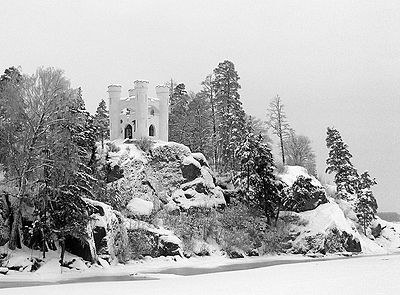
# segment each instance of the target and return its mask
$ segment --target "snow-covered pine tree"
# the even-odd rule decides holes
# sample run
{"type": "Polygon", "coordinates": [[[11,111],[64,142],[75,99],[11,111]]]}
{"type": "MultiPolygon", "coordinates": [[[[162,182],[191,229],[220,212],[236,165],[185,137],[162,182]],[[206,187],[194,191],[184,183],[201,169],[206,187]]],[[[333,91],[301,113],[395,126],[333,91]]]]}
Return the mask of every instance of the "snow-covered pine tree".
{"type": "Polygon", "coordinates": [[[344,143],[338,130],[328,127],[327,130],[327,136],[326,140],[327,146],[329,150],[329,155],[326,161],[327,165],[326,172],[329,173],[335,173],[334,181],[336,185],[337,189],[337,194],[339,198],[349,200],[354,200],[354,195],[357,191],[358,174],[351,161],[352,156],[349,151],[347,144],[344,143]]]}
{"type": "Polygon", "coordinates": [[[273,219],[276,222],[281,206],[281,191],[279,187],[279,181],[277,181],[273,170],[275,169],[271,150],[268,145],[264,143],[261,135],[256,136],[250,132],[246,138],[236,151],[236,156],[240,163],[240,170],[237,178],[237,182],[247,200],[248,201],[253,203],[263,210],[269,224],[272,224],[273,219]]]}
{"type": "Polygon", "coordinates": [[[48,207],[50,228],[50,232],[56,236],[61,246],[61,264],[63,261],[65,246],[65,239],[69,236],[83,240],[87,238],[88,207],[83,197],[91,197],[91,185],[95,179],[92,176],[92,171],[88,166],[95,141],[95,129],[92,123],[89,113],[85,110],[84,103],[82,99],[80,89],[74,90],[71,89],[61,100],[56,115],[59,123],[53,126],[51,132],[53,143],[49,148],[51,157],[50,180],[46,188],[49,202],[48,207]]]}
{"type": "Polygon", "coordinates": [[[104,140],[108,138],[109,136],[109,116],[105,100],[101,100],[96,110],[96,112],[94,116],[94,125],[96,129],[96,140],[100,140],[101,142],[102,148],[104,148],[104,140]]]}
{"type": "Polygon", "coordinates": [[[184,84],[180,82],[174,89],[174,91],[170,99],[170,104],[169,127],[169,141],[172,141],[184,144],[188,144],[188,134],[187,127],[189,118],[188,113],[189,96],[188,95],[184,84]]]}
{"type": "Polygon", "coordinates": [[[378,206],[375,198],[372,192],[372,186],[377,185],[376,180],[371,178],[368,172],[366,170],[359,178],[357,192],[357,199],[355,205],[355,211],[357,214],[358,219],[363,228],[364,234],[366,234],[366,230],[367,228],[375,218],[377,211],[378,206]]]}
{"type": "Polygon", "coordinates": [[[212,150],[212,163],[214,170],[218,170],[218,163],[217,158],[218,160],[217,131],[216,110],[215,91],[213,82],[214,78],[212,74],[209,74],[201,84],[203,88],[200,93],[204,97],[207,99],[210,107],[210,113],[212,129],[212,140],[211,144],[212,150]]]}
{"type": "Polygon", "coordinates": [[[192,98],[188,105],[188,127],[187,125],[188,136],[187,140],[189,148],[194,152],[200,152],[204,154],[208,160],[213,158],[212,135],[212,128],[211,109],[209,101],[207,97],[201,92],[196,94],[191,94],[192,98]]]}
{"type": "Polygon", "coordinates": [[[234,64],[230,61],[226,60],[218,65],[218,67],[214,69],[214,79],[213,84],[215,91],[216,115],[218,140],[218,162],[221,164],[219,168],[223,170],[235,169],[235,151],[246,136],[245,127],[245,113],[242,107],[242,103],[238,92],[240,88],[238,81],[239,77],[235,69],[234,64]]]}

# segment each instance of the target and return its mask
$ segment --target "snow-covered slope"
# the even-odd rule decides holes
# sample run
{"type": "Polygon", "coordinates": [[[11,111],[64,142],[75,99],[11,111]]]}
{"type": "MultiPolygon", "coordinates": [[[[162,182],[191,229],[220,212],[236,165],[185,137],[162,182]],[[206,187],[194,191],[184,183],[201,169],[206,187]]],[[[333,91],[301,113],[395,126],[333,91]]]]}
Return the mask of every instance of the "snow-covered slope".
{"type": "MultiPolygon", "coordinates": [[[[343,200],[328,198],[328,202],[320,205],[314,209],[300,213],[288,212],[283,212],[281,216],[287,216],[292,220],[291,231],[293,238],[291,251],[295,253],[317,253],[354,252],[361,252],[367,254],[380,254],[396,252],[400,250],[400,225],[393,223],[384,221],[378,217],[376,219],[368,230],[366,235],[364,235],[361,228],[358,223],[352,204],[343,200]]],[[[311,179],[314,186],[322,187],[321,183],[314,177],[309,175],[305,168],[296,166],[286,166],[284,173],[278,175],[280,179],[290,186],[294,183],[299,176],[303,176],[311,179]]],[[[325,190],[329,193],[332,188],[329,187],[325,190]]]]}

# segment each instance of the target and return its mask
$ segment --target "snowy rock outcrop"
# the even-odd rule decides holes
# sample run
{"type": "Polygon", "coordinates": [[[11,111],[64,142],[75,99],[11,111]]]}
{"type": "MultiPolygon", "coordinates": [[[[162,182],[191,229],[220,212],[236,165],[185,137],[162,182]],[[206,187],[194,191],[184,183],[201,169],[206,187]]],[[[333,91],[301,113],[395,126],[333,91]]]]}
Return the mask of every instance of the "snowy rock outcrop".
{"type": "MultiPolygon", "coordinates": [[[[280,216],[289,220],[290,227],[291,245],[290,252],[294,253],[309,254],[318,253],[323,254],[330,253],[347,252],[373,254],[380,254],[394,252],[400,250],[400,225],[384,221],[378,217],[367,231],[367,235],[364,234],[358,220],[352,203],[339,199],[327,198],[325,197],[319,200],[312,200],[311,209],[300,213],[290,212],[283,212],[280,216]]],[[[277,176],[289,186],[293,185],[299,176],[310,178],[313,186],[322,188],[321,183],[314,177],[309,175],[305,168],[294,166],[286,166],[284,173],[277,176]]],[[[334,188],[330,187],[324,188],[327,195],[335,195],[331,192],[334,188]]]]}
{"type": "MultiPolygon", "coordinates": [[[[190,149],[184,145],[172,142],[153,142],[146,153],[140,150],[133,141],[113,142],[118,151],[112,152],[108,151],[108,160],[112,167],[117,167],[123,171],[123,176],[112,184],[121,193],[125,209],[122,213],[130,218],[139,215],[150,215],[150,206],[149,202],[153,203],[152,211],[157,211],[164,208],[168,210],[186,210],[193,207],[224,207],[226,203],[222,190],[215,185],[215,179],[207,161],[202,153],[191,153],[190,149]],[[145,200],[140,205],[138,199],[145,200]]],[[[104,151],[99,151],[100,158],[105,158],[104,151]]]]}
{"type": "Polygon", "coordinates": [[[301,176],[312,179],[311,180],[311,184],[318,187],[322,187],[320,181],[313,176],[309,174],[308,173],[306,169],[306,168],[299,166],[285,166],[284,172],[278,175],[279,178],[285,183],[289,186],[292,186],[299,176],[301,176]]]}
{"type": "Polygon", "coordinates": [[[310,253],[323,253],[321,254],[340,252],[362,252],[362,239],[357,230],[345,216],[343,212],[332,199],[330,202],[320,205],[316,209],[307,211],[301,213],[287,212],[285,213],[297,219],[291,230],[298,235],[292,243],[291,252],[305,254],[310,253]]]}
{"type": "Polygon", "coordinates": [[[284,173],[278,174],[278,178],[284,183],[291,189],[294,189],[294,186],[296,186],[296,191],[300,192],[306,190],[309,196],[298,210],[301,211],[311,210],[316,208],[320,205],[328,202],[326,190],[321,184],[320,181],[313,176],[308,174],[307,170],[303,167],[299,166],[285,166],[284,173]],[[310,186],[304,187],[304,182],[305,180],[309,181],[310,186]],[[299,188],[299,180],[302,180],[303,186],[299,188]]]}

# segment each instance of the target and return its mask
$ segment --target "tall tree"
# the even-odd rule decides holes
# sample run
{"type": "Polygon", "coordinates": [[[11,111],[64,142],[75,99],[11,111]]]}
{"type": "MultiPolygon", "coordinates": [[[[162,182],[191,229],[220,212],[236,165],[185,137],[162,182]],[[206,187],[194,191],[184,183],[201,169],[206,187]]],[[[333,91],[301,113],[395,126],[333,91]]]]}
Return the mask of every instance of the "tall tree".
{"type": "Polygon", "coordinates": [[[189,117],[188,112],[189,97],[183,83],[179,83],[175,88],[170,100],[169,130],[169,140],[172,141],[178,142],[183,144],[187,144],[187,131],[189,117]]]}
{"type": "Polygon", "coordinates": [[[371,178],[368,172],[364,172],[359,178],[357,190],[357,197],[355,205],[355,211],[357,215],[359,221],[363,228],[364,234],[366,234],[366,229],[376,217],[374,216],[376,215],[378,206],[375,197],[373,196],[372,187],[377,184],[375,179],[371,179],[371,178]]]}
{"type": "Polygon", "coordinates": [[[82,188],[83,179],[90,174],[83,173],[84,168],[91,155],[83,150],[92,150],[94,129],[86,124],[90,124],[89,114],[85,111],[80,89],[72,89],[69,82],[64,76],[62,71],[54,68],[39,68],[36,73],[31,76],[21,76],[20,82],[2,83],[0,94],[0,108],[2,116],[0,126],[1,130],[0,135],[5,140],[0,140],[0,160],[6,172],[5,183],[9,186],[15,187],[16,192],[12,197],[11,231],[9,245],[10,249],[21,247],[24,241],[22,234],[22,205],[27,202],[35,204],[37,220],[34,225],[42,232],[43,252],[46,247],[46,240],[49,236],[50,231],[59,235],[62,229],[56,222],[58,216],[63,215],[70,220],[63,224],[70,229],[74,228],[79,221],[79,217],[85,217],[82,198],[78,191],[85,191],[87,195],[90,191],[82,188]],[[80,210],[80,215],[73,214],[80,210]],[[71,209],[68,213],[67,207],[71,209]]]}
{"type": "Polygon", "coordinates": [[[216,109],[217,113],[218,151],[219,155],[217,160],[219,168],[222,164],[225,170],[235,168],[235,151],[244,139],[246,134],[245,129],[245,113],[242,107],[242,103],[240,99],[239,91],[240,87],[239,81],[239,77],[235,69],[234,64],[230,61],[226,60],[218,65],[218,67],[214,69],[214,74],[215,78],[213,82],[216,95],[215,97],[216,109]]]}
{"type": "Polygon", "coordinates": [[[49,146],[50,154],[50,176],[46,187],[49,212],[49,220],[50,226],[49,231],[55,236],[60,243],[61,247],[61,264],[63,261],[65,250],[65,240],[69,235],[82,240],[88,237],[87,227],[87,223],[89,219],[88,212],[88,207],[83,198],[92,196],[91,191],[92,184],[95,180],[92,176],[92,172],[88,165],[91,158],[91,153],[95,144],[95,127],[93,126],[90,114],[86,110],[81,95],[80,89],[76,90],[72,90],[69,95],[65,98],[64,102],[55,115],[60,119],[59,123],[51,129],[52,138],[58,139],[49,146]]]}
{"type": "Polygon", "coordinates": [[[286,164],[294,166],[301,166],[307,169],[308,173],[312,175],[316,176],[316,169],[315,154],[311,146],[311,141],[308,137],[301,135],[297,135],[293,130],[288,137],[284,141],[284,149],[286,157],[286,164]]]}
{"type": "Polygon", "coordinates": [[[263,142],[262,135],[255,136],[253,133],[248,133],[245,141],[244,141],[237,150],[237,158],[239,159],[240,167],[239,173],[237,179],[239,186],[249,202],[252,202],[261,208],[267,218],[268,223],[271,224],[273,220],[277,221],[282,203],[282,197],[281,192],[283,187],[281,187],[275,176],[274,171],[275,168],[271,151],[268,145],[263,142]]]}
{"type": "Polygon", "coordinates": [[[192,151],[196,152],[200,152],[204,154],[208,159],[212,157],[213,152],[212,143],[212,122],[210,108],[210,104],[207,97],[201,92],[196,94],[191,94],[192,98],[188,105],[188,136],[187,141],[189,146],[192,151]]]}
{"type": "Polygon", "coordinates": [[[349,200],[354,198],[353,194],[354,195],[357,191],[358,174],[351,161],[352,156],[348,149],[348,145],[344,143],[340,134],[339,131],[334,128],[327,127],[327,136],[326,140],[327,146],[329,150],[329,155],[326,161],[327,165],[326,172],[330,174],[331,173],[335,173],[334,181],[336,185],[337,189],[337,193],[340,198],[349,200]]]}
{"type": "Polygon", "coordinates": [[[218,170],[217,163],[218,154],[217,137],[218,136],[217,131],[217,117],[216,104],[215,93],[216,93],[213,81],[215,80],[212,74],[209,74],[201,84],[203,88],[201,91],[202,96],[207,98],[210,108],[210,113],[212,128],[212,141],[211,145],[212,149],[212,163],[215,170],[218,170]]]}
{"type": "Polygon", "coordinates": [[[290,134],[290,125],[289,125],[281,98],[277,95],[270,103],[269,107],[267,112],[268,124],[272,131],[279,139],[282,161],[283,165],[287,164],[286,163],[284,145],[284,141],[286,137],[290,134]]]}
{"type": "Polygon", "coordinates": [[[97,108],[94,118],[94,125],[96,129],[96,139],[101,141],[102,148],[104,148],[104,140],[108,138],[109,138],[109,116],[105,100],[101,100],[97,108]]]}
{"type": "Polygon", "coordinates": [[[1,133],[6,139],[5,141],[1,140],[1,152],[7,160],[3,164],[7,175],[6,180],[8,184],[16,187],[17,192],[14,197],[12,212],[12,221],[9,248],[14,249],[22,245],[21,219],[22,218],[21,211],[22,205],[29,197],[29,192],[36,190],[37,184],[37,178],[40,174],[43,166],[43,158],[45,153],[43,153],[43,142],[46,137],[46,133],[52,125],[57,123],[53,116],[60,106],[60,99],[65,96],[66,90],[68,87],[68,82],[63,76],[61,70],[39,68],[35,74],[31,76],[24,76],[13,95],[15,96],[2,95],[1,106],[4,115],[2,122],[11,122],[16,127],[13,131],[9,124],[2,125],[4,128],[1,133]]]}

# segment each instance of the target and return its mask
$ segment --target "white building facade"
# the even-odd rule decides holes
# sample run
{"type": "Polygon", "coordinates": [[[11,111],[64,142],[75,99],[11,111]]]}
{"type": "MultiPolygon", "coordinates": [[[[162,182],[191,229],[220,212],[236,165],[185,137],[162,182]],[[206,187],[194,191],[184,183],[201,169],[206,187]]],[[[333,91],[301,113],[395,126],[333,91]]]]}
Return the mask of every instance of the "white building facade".
{"type": "Polygon", "coordinates": [[[134,88],[128,90],[128,97],[122,98],[122,87],[119,85],[112,85],[108,86],[109,102],[110,136],[110,140],[121,139],[127,139],[148,137],[165,141],[168,141],[168,127],[169,105],[169,88],[165,86],[156,86],[156,98],[152,98],[148,97],[148,81],[140,80],[134,81],[134,88]]]}

